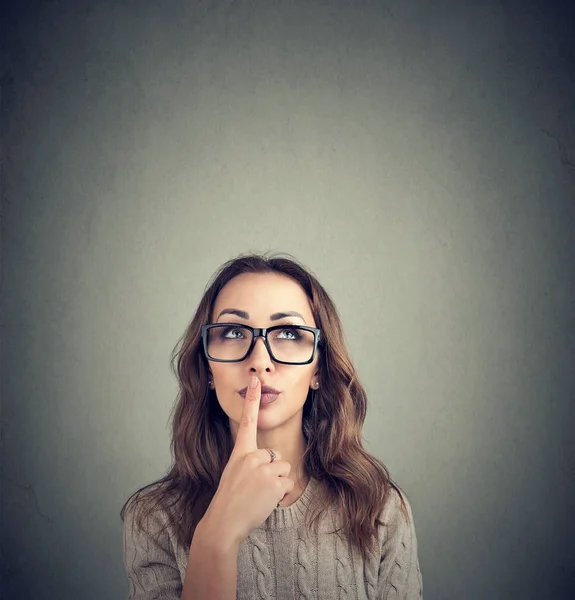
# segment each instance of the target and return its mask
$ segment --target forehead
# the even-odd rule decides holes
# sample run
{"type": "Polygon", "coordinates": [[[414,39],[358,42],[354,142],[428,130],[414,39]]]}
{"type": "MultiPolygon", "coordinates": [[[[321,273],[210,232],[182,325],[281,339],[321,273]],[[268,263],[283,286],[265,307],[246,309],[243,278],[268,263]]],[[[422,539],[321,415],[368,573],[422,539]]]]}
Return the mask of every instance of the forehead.
{"type": "Polygon", "coordinates": [[[247,273],[235,277],[224,286],[217,296],[212,317],[216,318],[220,311],[226,308],[233,308],[243,310],[249,313],[251,319],[263,319],[267,321],[272,313],[289,310],[300,312],[308,323],[313,323],[313,316],[308,298],[304,290],[296,281],[282,274],[270,273],[247,273]]]}

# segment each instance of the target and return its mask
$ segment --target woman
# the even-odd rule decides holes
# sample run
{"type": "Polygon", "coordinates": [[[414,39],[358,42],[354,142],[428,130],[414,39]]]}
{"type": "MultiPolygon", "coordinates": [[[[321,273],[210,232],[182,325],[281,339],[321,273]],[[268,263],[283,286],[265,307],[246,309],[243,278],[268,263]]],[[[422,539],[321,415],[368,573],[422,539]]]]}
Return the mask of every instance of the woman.
{"type": "Polygon", "coordinates": [[[423,596],[412,510],[400,488],[392,482],[384,465],[362,448],[361,435],[367,400],[345,346],[339,316],[330,297],[312,274],[291,258],[248,255],[227,262],[215,275],[171,359],[180,387],[172,428],[173,465],[165,477],[139,490],[124,504],[124,562],[130,586],[129,599],[140,600],[313,599],[417,599],[423,596]]]}

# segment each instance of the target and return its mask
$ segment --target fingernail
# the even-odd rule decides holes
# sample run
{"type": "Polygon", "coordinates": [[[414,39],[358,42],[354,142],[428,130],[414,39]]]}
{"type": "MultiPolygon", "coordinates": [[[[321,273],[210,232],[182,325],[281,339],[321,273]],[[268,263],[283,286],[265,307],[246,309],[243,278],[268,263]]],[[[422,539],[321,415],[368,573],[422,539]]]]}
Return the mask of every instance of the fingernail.
{"type": "Polygon", "coordinates": [[[258,380],[256,376],[252,376],[251,383],[250,381],[250,386],[251,388],[255,388],[257,385],[258,380]]]}

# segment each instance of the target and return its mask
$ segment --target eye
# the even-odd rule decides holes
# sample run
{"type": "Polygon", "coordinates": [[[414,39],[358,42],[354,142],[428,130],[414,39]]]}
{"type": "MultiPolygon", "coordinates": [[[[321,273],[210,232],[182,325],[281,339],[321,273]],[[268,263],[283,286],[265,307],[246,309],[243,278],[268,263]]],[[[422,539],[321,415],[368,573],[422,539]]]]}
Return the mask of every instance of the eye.
{"type": "Polygon", "coordinates": [[[297,329],[293,328],[284,328],[275,332],[275,337],[280,339],[284,339],[298,341],[301,337],[301,335],[297,329]]]}
{"type": "Polygon", "coordinates": [[[227,327],[222,329],[220,332],[220,337],[228,339],[241,339],[244,334],[244,329],[240,327],[227,327]],[[233,335],[227,335],[231,333],[233,335]]]}

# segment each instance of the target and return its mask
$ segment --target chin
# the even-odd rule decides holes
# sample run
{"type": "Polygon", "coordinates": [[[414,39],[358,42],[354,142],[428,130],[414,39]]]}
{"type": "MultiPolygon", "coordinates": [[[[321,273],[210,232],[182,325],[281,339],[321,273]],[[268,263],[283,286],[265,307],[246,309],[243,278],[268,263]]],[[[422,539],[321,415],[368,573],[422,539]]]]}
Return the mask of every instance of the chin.
{"type": "Polygon", "coordinates": [[[302,425],[301,418],[301,413],[296,412],[293,414],[282,414],[280,411],[274,412],[264,410],[260,412],[258,419],[258,429],[263,430],[270,430],[281,427],[286,426],[290,429],[295,426],[297,420],[299,429],[302,425]]]}
{"type": "Polygon", "coordinates": [[[265,409],[264,411],[260,410],[258,417],[258,428],[267,428],[279,425],[284,421],[279,415],[266,414],[265,409]]]}

